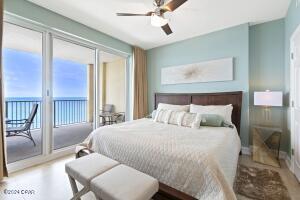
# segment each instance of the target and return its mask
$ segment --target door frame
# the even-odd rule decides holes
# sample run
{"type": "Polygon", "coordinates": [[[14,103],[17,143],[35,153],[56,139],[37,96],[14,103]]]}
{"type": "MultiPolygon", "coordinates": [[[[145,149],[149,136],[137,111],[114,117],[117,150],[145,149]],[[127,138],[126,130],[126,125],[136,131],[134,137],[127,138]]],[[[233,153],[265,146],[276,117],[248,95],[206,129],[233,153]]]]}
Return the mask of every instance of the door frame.
{"type": "MultiPolygon", "coordinates": [[[[4,10],[4,22],[10,23],[25,28],[40,32],[43,34],[43,70],[42,74],[43,78],[43,96],[42,129],[42,154],[27,159],[14,162],[7,165],[9,174],[10,173],[21,170],[29,167],[47,162],[54,159],[69,155],[75,152],[76,145],[71,146],[56,150],[53,150],[52,124],[52,114],[49,118],[49,113],[52,113],[52,67],[53,37],[84,46],[95,50],[95,65],[94,82],[95,86],[94,93],[95,98],[94,103],[95,112],[94,113],[94,130],[97,126],[97,122],[99,106],[97,96],[98,98],[99,77],[97,76],[101,59],[99,52],[102,51],[122,57],[127,60],[126,65],[126,80],[130,80],[132,76],[132,58],[130,54],[104,46],[104,45],[94,42],[76,35],[65,32],[45,25],[25,18],[8,12],[4,10]]],[[[131,84],[127,81],[126,84],[126,113],[131,114],[131,97],[127,94],[132,92],[131,84]]],[[[127,118],[131,120],[131,117],[127,118]]]]}
{"type": "Polygon", "coordinates": [[[295,122],[294,103],[296,98],[295,93],[296,88],[295,85],[296,84],[295,79],[295,68],[293,60],[294,46],[294,41],[297,36],[300,37],[300,25],[299,25],[292,35],[290,39],[290,96],[289,109],[288,107],[290,114],[290,122],[291,128],[290,126],[291,134],[291,160],[290,171],[291,169],[292,173],[295,173],[295,156],[293,152],[295,149],[295,142],[296,138],[295,127],[295,122]]]}
{"type": "MultiPolygon", "coordinates": [[[[46,145],[50,145],[47,149],[49,154],[68,150],[74,148],[72,147],[77,145],[77,144],[65,147],[63,147],[59,149],[54,149],[53,125],[53,89],[54,89],[53,82],[53,55],[54,47],[53,43],[54,39],[60,40],[64,42],[70,43],[76,45],[89,49],[93,51],[94,57],[94,70],[95,72],[98,67],[97,59],[98,61],[99,59],[97,52],[97,48],[89,44],[82,41],[76,40],[74,40],[74,38],[51,32],[48,33],[49,40],[48,51],[49,49],[50,53],[47,58],[48,59],[47,64],[48,65],[47,70],[47,74],[48,72],[47,78],[49,78],[49,86],[47,90],[48,95],[46,95],[47,100],[48,108],[45,113],[49,113],[50,117],[46,123],[47,123],[46,127],[48,128],[47,132],[47,138],[46,145]]],[[[93,130],[95,129],[96,125],[95,126],[96,122],[94,119],[93,124],[93,130]]],[[[93,84],[95,81],[95,75],[93,78],[93,84]]],[[[94,90],[93,92],[95,97],[96,91],[94,90]]],[[[96,108],[94,103],[93,107],[96,108]]]]}

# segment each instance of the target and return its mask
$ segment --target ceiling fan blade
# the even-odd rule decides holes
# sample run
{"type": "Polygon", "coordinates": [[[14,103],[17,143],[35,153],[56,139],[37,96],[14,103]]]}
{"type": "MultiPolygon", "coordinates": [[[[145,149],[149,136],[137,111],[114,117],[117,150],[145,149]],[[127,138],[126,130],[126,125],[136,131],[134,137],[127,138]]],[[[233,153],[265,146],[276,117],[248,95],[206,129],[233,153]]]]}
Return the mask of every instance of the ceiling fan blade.
{"type": "Polygon", "coordinates": [[[149,12],[145,14],[141,14],[127,13],[116,13],[118,17],[119,16],[152,16],[150,15],[154,12],[149,12]]]}
{"type": "Polygon", "coordinates": [[[188,0],[173,0],[169,2],[165,5],[164,5],[162,9],[166,12],[169,11],[173,11],[175,10],[187,1],[188,0]]]}
{"type": "Polygon", "coordinates": [[[167,24],[161,27],[166,34],[169,35],[173,33],[169,25],[170,24],[167,24]]]}

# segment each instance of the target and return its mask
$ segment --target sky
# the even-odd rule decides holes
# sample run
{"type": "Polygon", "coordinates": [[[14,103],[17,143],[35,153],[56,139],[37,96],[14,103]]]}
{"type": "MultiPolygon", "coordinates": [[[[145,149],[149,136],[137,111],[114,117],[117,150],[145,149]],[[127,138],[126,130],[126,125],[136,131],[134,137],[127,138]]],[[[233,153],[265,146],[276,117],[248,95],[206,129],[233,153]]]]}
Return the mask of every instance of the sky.
{"type": "MultiPolygon", "coordinates": [[[[5,97],[42,97],[42,59],[41,55],[34,53],[27,52],[4,48],[3,51],[4,81],[5,93],[5,97]]],[[[53,91],[54,97],[87,97],[87,69],[86,65],[79,63],[62,59],[54,58],[53,63],[53,91]]]]}

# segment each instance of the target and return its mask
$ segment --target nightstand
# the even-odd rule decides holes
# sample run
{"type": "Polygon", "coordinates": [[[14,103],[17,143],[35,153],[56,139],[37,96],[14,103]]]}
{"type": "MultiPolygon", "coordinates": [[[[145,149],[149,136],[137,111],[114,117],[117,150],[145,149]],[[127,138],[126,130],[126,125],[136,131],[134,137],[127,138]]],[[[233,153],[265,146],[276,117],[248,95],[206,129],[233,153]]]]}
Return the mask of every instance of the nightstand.
{"type": "Polygon", "coordinates": [[[282,132],[283,132],[281,128],[277,127],[264,126],[260,125],[255,125],[253,126],[252,126],[253,148],[252,157],[254,162],[255,161],[263,164],[270,165],[276,167],[280,167],[279,157],[280,145],[281,136],[282,132]]]}

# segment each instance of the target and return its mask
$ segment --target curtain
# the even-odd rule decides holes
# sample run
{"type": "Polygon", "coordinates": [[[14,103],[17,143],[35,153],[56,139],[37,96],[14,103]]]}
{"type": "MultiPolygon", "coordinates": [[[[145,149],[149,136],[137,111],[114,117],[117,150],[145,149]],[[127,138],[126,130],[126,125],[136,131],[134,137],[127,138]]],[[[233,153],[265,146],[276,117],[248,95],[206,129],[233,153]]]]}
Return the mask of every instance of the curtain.
{"type": "Polygon", "coordinates": [[[6,161],[5,154],[5,140],[4,121],[4,112],[3,107],[4,103],[3,92],[3,86],[2,67],[2,43],[3,23],[3,2],[4,1],[0,0],[0,48],[0,92],[0,130],[1,134],[0,141],[0,180],[4,177],[8,176],[7,175],[6,161]]]}
{"type": "Polygon", "coordinates": [[[135,119],[139,119],[145,117],[148,113],[148,97],[147,92],[148,88],[147,77],[147,71],[146,56],[146,52],[142,49],[138,47],[134,47],[133,50],[134,64],[133,62],[134,68],[134,99],[133,118],[135,119]]]}

